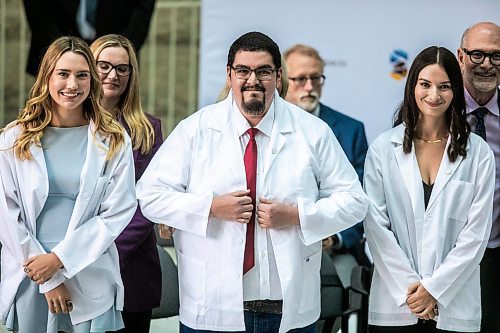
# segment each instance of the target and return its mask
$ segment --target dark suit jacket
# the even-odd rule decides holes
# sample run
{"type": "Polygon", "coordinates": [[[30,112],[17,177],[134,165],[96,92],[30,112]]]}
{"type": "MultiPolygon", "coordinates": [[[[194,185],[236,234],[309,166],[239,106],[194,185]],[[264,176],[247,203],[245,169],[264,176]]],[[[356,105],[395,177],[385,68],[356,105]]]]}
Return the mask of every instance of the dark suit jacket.
{"type": "MultiPolygon", "coordinates": [[[[139,205],[130,223],[115,241],[119,254],[121,273],[125,289],[125,303],[124,310],[130,312],[138,312],[150,310],[160,305],[161,291],[161,272],[158,252],[156,246],[156,237],[154,229],[154,224],[144,217],[141,212],[139,205]]],[[[137,149],[133,151],[135,165],[136,181],[140,178],[154,155],[163,142],[161,124],[159,119],[150,115],[147,115],[154,129],[155,137],[152,154],[142,155],[137,149]]],[[[122,122],[128,133],[129,131],[128,126],[122,122]]]]}
{"type": "MultiPolygon", "coordinates": [[[[364,164],[368,147],[363,123],[330,108],[320,103],[320,109],[319,118],[326,122],[332,130],[349,160],[353,166],[357,173],[361,184],[363,179],[364,164]]],[[[350,250],[354,248],[361,240],[363,233],[363,227],[361,222],[354,226],[341,232],[344,249],[350,250]]]]}
{"type": "MultiPolygon", "coordinates": [[[[70,35],[81,37],[76,22],[76,14],[81,0],[23,0],[27,19],[31,32],[31,41],[26,71],[32,75],[36,75],[39,64],[48,46],[56,39],[61,36],[70,35]]],[[[147,36],[151,19],[155,4],[155,0],[98,0],[95,32],[97,37],[112,33],[120,34],[130,39],[136,50],[139,51],[147,36]]]]}

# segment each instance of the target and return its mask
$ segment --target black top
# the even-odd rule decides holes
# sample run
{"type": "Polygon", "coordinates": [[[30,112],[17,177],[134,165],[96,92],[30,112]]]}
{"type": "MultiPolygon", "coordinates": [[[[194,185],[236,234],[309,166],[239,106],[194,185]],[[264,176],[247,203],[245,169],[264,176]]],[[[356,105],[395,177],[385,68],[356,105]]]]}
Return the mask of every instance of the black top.
{"type": "Polygon", "coordinates": [[[429,185],[422,181],[424,193],[424,197],[425,209],[427,209],[428,203],[432,192],[433,186],[434,184],[429,185]]]}

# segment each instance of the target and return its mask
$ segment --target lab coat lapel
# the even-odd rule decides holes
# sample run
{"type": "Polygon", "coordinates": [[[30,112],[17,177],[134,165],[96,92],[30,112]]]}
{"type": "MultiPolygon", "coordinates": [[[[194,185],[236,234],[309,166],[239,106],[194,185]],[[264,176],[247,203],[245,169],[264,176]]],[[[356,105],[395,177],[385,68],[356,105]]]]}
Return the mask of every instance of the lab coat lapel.
{"type": "Polygon", "coordinates": [[[35,182],[31,177],[27,177],[22,180],[26,182],[23,188],[30,188],[35,193],[36,197],[34,197],[33,202],[26,202],[25,208],[29,223],[30,231],[34,234],[36,234],[36,221],[45,204],[49,191],[49,186],[45,158],[42,147],[37,146],[36,144],[32,144],[30,151],[36,164],[35,167],[39,170],[30,170],[33,174],[40,175],[35,182]]]}
{"type": "Polygon", "coordinates": [[[280,151],[281,151],[287,140],[287,133],[291,132],[294,130],[292,121],[291,116],[286,108],[286,105],[284,101],[277,92],[275,92],[274,99],[273,103],[275,108],[275,117],[268,149],[265,156],[265,161],[264,177],[267,177],[268,173],[280,151]]]}
{"type": "Polygon", "coordinates": [[[241,150],[239,138],[234,125],[233,127],[232,104],[233,104],[232,93],[230,92],[228,97],[222,102],[217,112],[220,112],[220,117],[211,117],[207,125],[212,131],[212,136],[215,148],[222,156],[221,161],[224,161],[237,178],[242,180],[242,182],[246,184],[246,177],[243,157],[241,150]]]}
{"type": "Polygon", "coordinates": [[[93,209],[96,207],[87,207],[92,196],[93,195],[99,195],[93,192],[99,179],[104,174],[104,170],[107,154],[109,149],[106,138],[97,133],[94,135],[92,132],[95,127],[92,122],[89,127],[88,134],[87,150],[85,162],[83,166],[80,178],[80,191],[77,197],[72,215],[68,227],[68,232],[69,232],[75,229],[81,221],[82,217],[87,215],[87,209],[93,209]]]}
{"type": "MultiPolygon", "coordinates": [[[[460,155],[458,156],[455,162],[451,162],[448,157],[447,151],[448,147],[451,142],[451,138],[449,136],[447,144],[445,148],[440,166],[438,172],[429,201],[427,208],[428,211],[432,206],[443,189],[455,172],[464,158],[460,155]]],[[[469,143],[466,149],[469,150],[469,143]]]]}
{"type": "Polygon", "coordinates": [[[394,145],[394,153],[403,181],[412,203],[412,209],[415,215],[415,219],[421,217],[423,212],[423,196],[422,181],[414,151],[416,150],[412,146],[412,150],[409,154],[405,154],[403,150],[403,146],[404,126],[400,126],[394,133],[391,139],[394,145]]]}
{"type": "Polygon", "coordinates": [[[394,132],[391,141],[394,146],[394,153],[398,166],[400,174],[404,184],[396,187],[400,192],[396,194],[401,198],[401,203],[404,207],[404,211],[407,219],[408,237],[414,262],[416,266],[415,269],[419,272],[419,266],[418,255],[419,251],[418,244],[421,244],[420,240],[421,236],[421,223],[416,222],[421,220],[424,212],[423,193],[421,182],[421,178],[413,148],[411,153],[405,155],[403,148],[404,126],[400,125],[394,132]]]}

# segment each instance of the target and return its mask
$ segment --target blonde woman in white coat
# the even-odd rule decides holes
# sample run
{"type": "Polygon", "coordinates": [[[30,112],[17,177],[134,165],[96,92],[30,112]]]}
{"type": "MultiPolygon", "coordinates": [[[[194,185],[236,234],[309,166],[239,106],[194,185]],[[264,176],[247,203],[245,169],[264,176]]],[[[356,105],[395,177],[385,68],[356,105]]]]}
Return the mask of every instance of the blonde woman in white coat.
{"type": "Polygon", "coordinates": [[[85,333],[121,329],[123,324],[119,310],[123,308],[123,288],[120,276],[117,253],[114,241],[130,220],[136,208],[133,161],[130,140],[120,125],[100,106],[101,86],[92,54],[84,41],[74,37],[61,37],[50,45],[42,61],[39,73],[28,100],[17,120],[7,126],[0,135],[0,238],[2,245],[0,295],[0,315],[9,330],[20,333],[63,332],[85,333]]]}
{"type": "Polygon", "coordinates": [[[478,332],[480,328],[480,298],[479,265],[486,246],[491,225],[495,167],[493,154],[486,142],[471,132],[465,117],[465,104],[462,79],[458,62],[453,54],[445,48],[433,46],[425,49],[415,59],[409,72],[404,99],[396,117],[395,127],[379,136],[369,148],[365,166],[364,186],[371,203],[364,225],[375,268],[371,290],[369,309],[370,332],[478,332]]]}

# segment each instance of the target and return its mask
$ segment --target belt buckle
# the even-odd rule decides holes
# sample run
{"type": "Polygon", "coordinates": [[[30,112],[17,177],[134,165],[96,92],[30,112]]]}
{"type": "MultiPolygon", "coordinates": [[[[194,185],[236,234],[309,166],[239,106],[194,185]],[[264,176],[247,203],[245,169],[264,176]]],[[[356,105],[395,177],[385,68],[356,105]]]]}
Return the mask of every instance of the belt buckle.
{"type": "Polygon", "coordinates": [[[271,314],[282,314],[282,302],[278,300],[277,301],[271,300],[255,300],[253,301],[245,301],[244,304],[244,310],[250,311],[253,312],[257,312],[271,314]]]}

